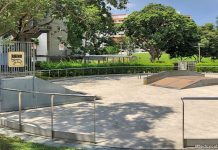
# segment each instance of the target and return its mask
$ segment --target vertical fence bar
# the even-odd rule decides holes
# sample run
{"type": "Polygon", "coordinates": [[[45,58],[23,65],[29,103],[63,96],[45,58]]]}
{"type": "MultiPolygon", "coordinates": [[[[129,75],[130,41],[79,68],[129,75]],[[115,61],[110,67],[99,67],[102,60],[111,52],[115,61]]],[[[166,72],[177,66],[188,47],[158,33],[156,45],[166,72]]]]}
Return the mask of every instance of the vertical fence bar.
{"type": "Polygon", "coordinates": [[[19,111],[19,131],[22,131],[22,122],[21,118],[22,104],[22,99],[21,98],[22,92],[19,92],[18,95],[19,111]]]}
{"type": "Polygon", "coordinates": [[[183,149],[185,147],[184,138],[184,103],[183,98],[181,98],[182,102],[182,141],[183,149]]]}
{"type": "Polygon", "coordinates": [[[33,57],[33,65],[32,63],[33,67],[32,65],[33,69],[32,67],[33,75],[35,78],[35,70],[36,56],[35,57],[36,52],[34,48],[32,51],[33,55],[32,53],[33,57]]]}
{"type": "Polygon", "coordinates": [[[51,74],[51,73],[50,69],[49,72],[49,78],[51,74]]]}
{"type": "Polygon", "coordinates": [[[94,139],[94,143],[96,143],[96,96],[94,99],[94,104],[93,102],[94,107],[93,105],[94,109],[93,112],[94,110],[93,115],[94,126],[93,133],[94,139]]]}
{"type": "Polygon", "coordinates": [[[53,120],[54,110],[53,105],[54,107],[53,103],[54,105],[54,95],[51,95],[51,138],[53,139],[54,136],[53,131],[53,120]]]}

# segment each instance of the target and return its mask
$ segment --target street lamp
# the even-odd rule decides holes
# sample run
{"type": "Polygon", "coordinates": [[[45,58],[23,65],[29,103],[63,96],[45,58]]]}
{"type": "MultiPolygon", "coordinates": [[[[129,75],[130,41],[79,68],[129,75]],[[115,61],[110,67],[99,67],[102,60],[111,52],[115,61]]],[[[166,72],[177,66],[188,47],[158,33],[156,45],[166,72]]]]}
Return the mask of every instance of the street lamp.
{"type": "Polygon", "coordinates": [[[198,57],[199,61],[198,59],[199,63],[201,60],[201,46],[203,46],[203,44],[199,43],[198,42],[198,46],[194,46],[194,47],[198,47],[199,56],[198,57]]]}

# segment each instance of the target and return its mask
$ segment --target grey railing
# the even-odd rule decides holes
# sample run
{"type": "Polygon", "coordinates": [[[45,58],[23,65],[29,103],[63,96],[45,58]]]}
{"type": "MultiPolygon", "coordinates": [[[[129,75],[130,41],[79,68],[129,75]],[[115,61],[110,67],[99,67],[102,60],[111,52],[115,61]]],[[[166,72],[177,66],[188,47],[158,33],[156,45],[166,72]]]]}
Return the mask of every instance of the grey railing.
{"type": "Polygon", "coordinates": [[[54,132],[53,134],[54,128],[54,123],[53,125],[54,115],[54,97],[57,96],[67,96],[82,97],[93,98],[93,131],[94,143],[96,140],[96,108],[96,96],[89,95],[75,94],[70,94],[54,93],[41,92],[35,91],[28,91],[16,89],[6,88],[0,88],[0,90],[7,91],[17,92],[18,94],[18,99],[19,115],[19,131],[22,131],[22,99],[22,94],[24,93],[39,94],[50,95],[50,100],[51,106],[50,104],[51,110],[51,137],[53,140],[54,136],[54,132]]]}
{"type": "Polygon", "coordinates": [[[176,67],[170,66],[112,66],[108,67],[92,67],[74,68],[57,69],[45,70],[40,70],[36,71],[37,76],[42,77],[68,77],[92,75],[99,75],[118,74],[129,74],[148,73],[156,73],[162,71],[172,70],[176,67]]]}
{"type": "MultiPolygon", "coordinates": [[[[163,71],[176,70],[179,68],[176,66],[111,66],[107,67],[90,67],[74,68],[54,69],[42,70],[38,70],[36,71],[36,75],[40,77],[67,77],[82,76],[99,75],[118,74],[131,74],[150,73],[157,73],[163,71]]],[[[196,66],[195,70],[198,72],[207,73],[211,72],[216,73],[218,73],[218,66],[196,66]],[[211,68],[216,68],[215,70],[211,70],[211,68]]]]}
{"type": "MultiPolygon", "coordinates": [[[[185,138],[184,137],[185,133],[184,129],[185,131],[185,124],[184,120],[185,114],[184,116],[185,110],[184,101],[190,100],[193,101],[199,101],[212,100],[216,100],[214,101],[218,100],[218,97],[183,97],[181,98],[182,104],[182,140],[183,148],[187,147],[186,146],[185,138]]],[[[216,139],[217,140],[218,142],[218,139],[216,139]]]]}

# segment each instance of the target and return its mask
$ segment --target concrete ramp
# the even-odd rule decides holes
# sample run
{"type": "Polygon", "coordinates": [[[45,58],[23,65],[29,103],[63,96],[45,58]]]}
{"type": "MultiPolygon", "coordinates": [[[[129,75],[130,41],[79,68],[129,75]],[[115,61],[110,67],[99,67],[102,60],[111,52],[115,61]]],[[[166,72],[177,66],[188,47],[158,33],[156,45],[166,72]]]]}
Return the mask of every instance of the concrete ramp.
{"type": "Polygon", "coordinates": [[[186,71],[170,71],[168,72],[163,72],[144,78],[144,84],[149,84],[153,86],[163,87],[165,88],[182,89],[193,88],[198,87],[214,85],[218,85],[218,78],[210,78],[206,77],[202,74],[196,72],[186,71]]]}
{"type": "Polygon", "coordinates": [[[170,88],[179,89],[184,89],[192,85],[193,84],[194,84],[201,81],[201,80],[205,80],[209,79],[209,78],[194,76],[178,76],[174,77],[167,77],[158,81],[155,82],[150,85],[155,86],[170,88]]]}

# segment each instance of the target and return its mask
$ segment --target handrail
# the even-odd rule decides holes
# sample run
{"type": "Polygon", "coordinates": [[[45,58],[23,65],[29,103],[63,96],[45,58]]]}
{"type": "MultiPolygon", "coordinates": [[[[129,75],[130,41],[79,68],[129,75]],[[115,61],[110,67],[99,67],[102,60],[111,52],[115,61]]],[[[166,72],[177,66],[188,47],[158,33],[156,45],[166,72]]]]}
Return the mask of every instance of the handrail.
{"type": "Polygon", "coordinates": [[[200,101],[209,100],[218,100],[218,97],[183,97],[181,98],[182,104],[182,140],[183,148],[185,148],[185,137],[184,139],[185,135],[185,105],[184,101],[189,100],[199,101],[200,99],[200,101]]]}
{"type": "Polygon", "coordinates": [[[218,100],[218,97],[182,97],[181,100],[218,100]]]}
{"type": "Polygon", "coordinates": [[[13,91],[17,92],[30,93],[37,94],[52,95],[66,96],[70,96],[85,97],[91,97],[96,98],[96,96],[90,95],[75,94],[69,94],[55,93],[40,92],[36,91],[28,91],[16,89],[6,88],[0,88],[0,90],[13,91]]]}
{"type": "Polygon", "coordinates": [[[77,67],[69,68],[51,69],[37,70],[35,71],[48,71],[63,70],[72,70],[76,69],[74,70],[79,69],[77,70],[82,69],[80,70],[85,69],[97,69],[106,68],[104,69],[109,68],[122,68],[120,67],[128,68],[132,68],[130,67],[135,68],[144,68],[149,67],[147,68],[152,67],[156,68],[161,67],[175,67],[170,65],[168,66],[112,66],[98,67],[81,67],[75,68],[77,67]]]}
{"type": "Polygon", "coordinates": [[[51,113],[51,137],[53,140],[54,136],[54,104],[54,98],[56,95],[61,96],[69,96],[86,97],[91,97],[94,99],[90,101],[93,101],[93,119],[94,125],[93,130],[94,144],[96,141],[96,110],[96,96],[87,95],[77,94],[70,94],[54,93],[43,92],[33,91],[28,91],[16,89],[6,88],[0,88],[0,90],[10,91],[17,92],[18,94],[18,103],[19,113],[18,117],[19,121],[18,120],[19,127],[19,131],[22,131],[22,113],[22,93],[28,93],[37,94],[41,94],[50,95],[51,113]]]}

